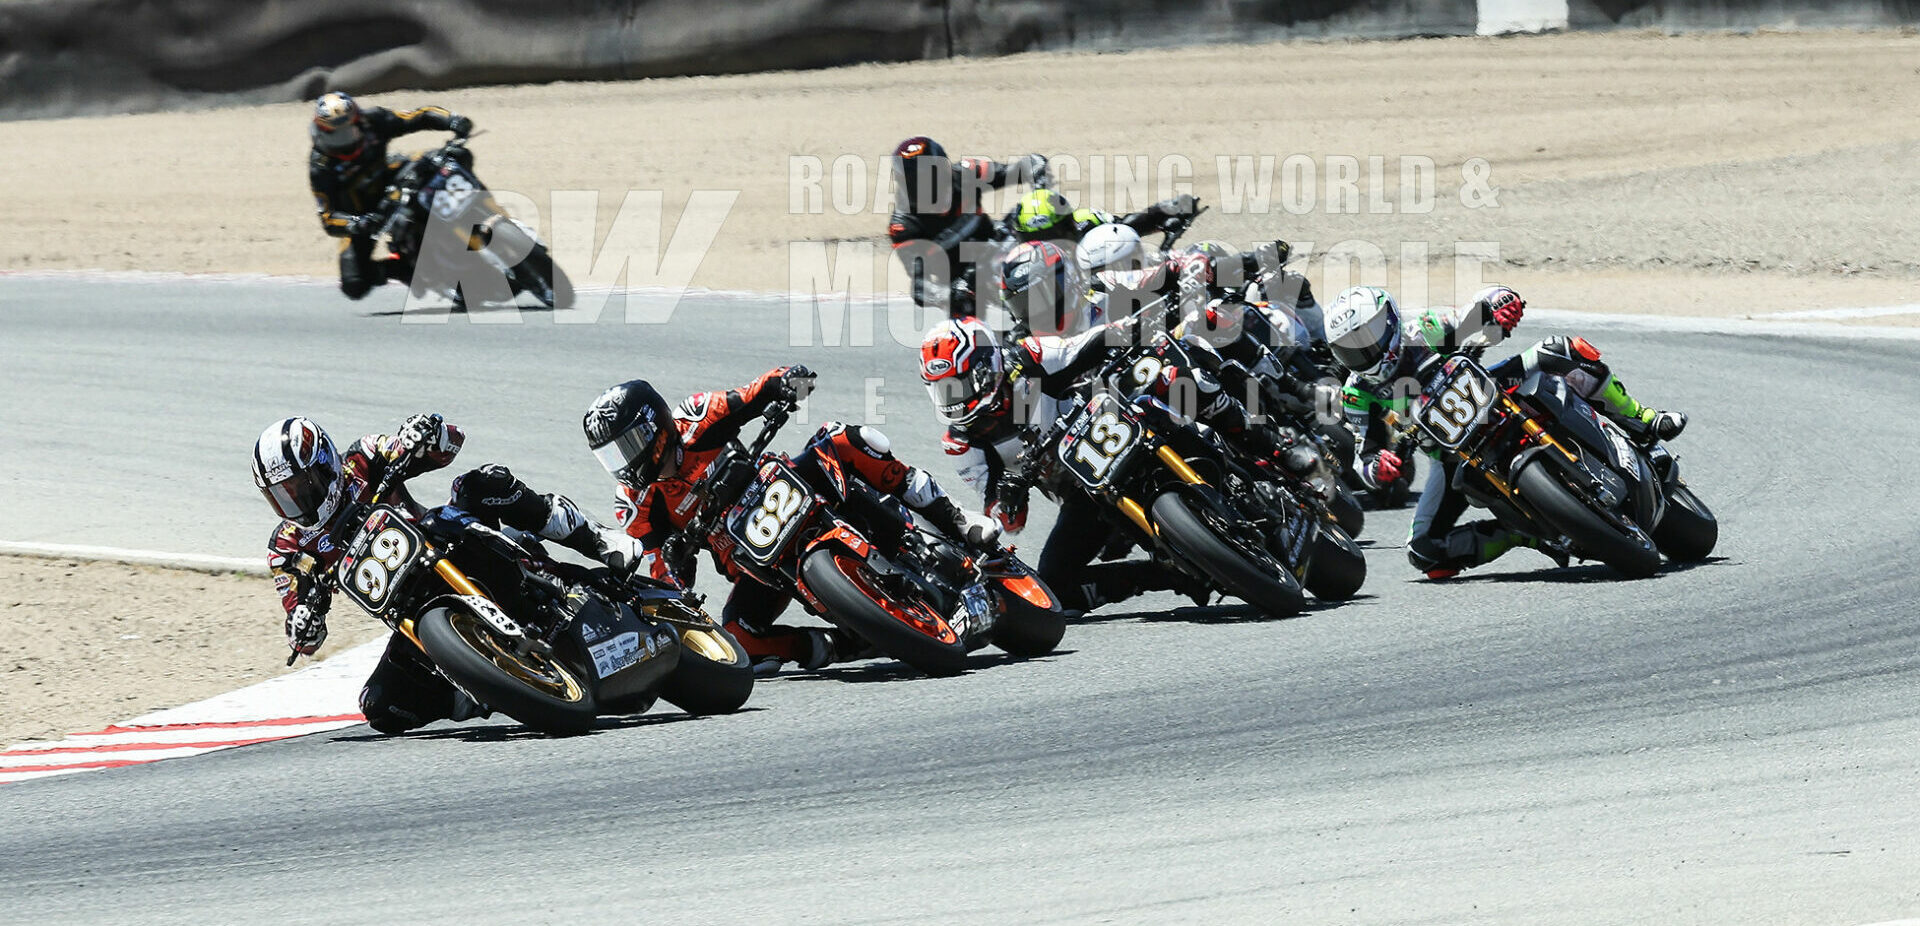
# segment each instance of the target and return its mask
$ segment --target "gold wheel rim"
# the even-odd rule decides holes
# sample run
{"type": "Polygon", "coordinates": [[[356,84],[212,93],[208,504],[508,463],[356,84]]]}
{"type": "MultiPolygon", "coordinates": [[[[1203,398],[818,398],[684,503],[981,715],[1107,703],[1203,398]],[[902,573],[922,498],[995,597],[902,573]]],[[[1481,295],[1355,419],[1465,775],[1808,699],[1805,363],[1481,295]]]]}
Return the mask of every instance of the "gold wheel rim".
{"type": "Polygon", "coordinates": [[[685,629],[680,630],[682,645],[707,660],[724,665],[729,665],[736,661],[735,653],[725,639],[710,631],[685,629]]]}
{"type": "Polygon", "coordinates": [[[584,688],[570,672],[556,662],[538,655],[523,656],[502,648],[494,634],[477,618],[462,611],[455,611],[449,614],[450,625],[463,642],[508,675],[544,693],[570,703],[577,703],[584,698],[584,688]]]}

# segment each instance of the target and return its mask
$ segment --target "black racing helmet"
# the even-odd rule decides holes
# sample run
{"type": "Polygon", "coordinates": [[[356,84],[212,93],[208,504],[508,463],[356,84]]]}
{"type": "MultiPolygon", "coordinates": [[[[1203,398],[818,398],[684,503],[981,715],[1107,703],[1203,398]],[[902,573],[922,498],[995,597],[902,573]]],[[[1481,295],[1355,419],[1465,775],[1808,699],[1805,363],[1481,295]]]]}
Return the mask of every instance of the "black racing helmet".
{"type": "Polygon", "coordinates": [[[680,447],[680,434],[674,424],[671,408],[657,390],[644,380],[632,380],[612,387],[595,400],[583,417],[583,430],[594,455],[614,478],[636,489],[642,489],[657,479],[668,456],[680,447]]]}
{"type": "Polygon", "coordinates": [[[940,197],[951,195],[951,191],[941,188],[941,184],[950,184],[953,175],[951,162],[944,147],[928,137],[917,136],[905,140],[896,146],[892,156],[897,190],[902,212],[946,212],[934,207],[940,197]]]}

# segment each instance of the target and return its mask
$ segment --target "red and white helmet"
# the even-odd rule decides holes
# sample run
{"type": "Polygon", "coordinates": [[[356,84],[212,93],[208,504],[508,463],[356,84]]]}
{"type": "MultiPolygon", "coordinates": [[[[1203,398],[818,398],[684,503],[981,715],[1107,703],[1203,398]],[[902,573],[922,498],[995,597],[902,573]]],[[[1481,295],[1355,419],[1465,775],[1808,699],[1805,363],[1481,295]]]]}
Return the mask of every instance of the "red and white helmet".
{"type": "Polygon", "coordinates": [[[345,479],[339,456],[326,433],[307,418],[296,417],[283,420],[265,429],[256,443],[252,467],[254,481],[279,516],[302,527],[311,529],[326,524],[339,508],[345,479]]]}
{"type": "Polygon", "coordinates": [[[315,112],[310,129],[310,136],[315,148],[335,158],[350,160],[358,156],[365,147],[366,135],[361,123],[361,110],[358,103],[348,94],[336,91],[324,94],[315,101],[315,112]]]}
{"type": "Polygon", "coordinates": [[[941,322],[928,332],[921,345],[921,375],[938,414],[949,423],[968,423],[995,412],[1003,406],[1006,363],[1000,343],[992,330],[977,318],[970,316],[941,322]]]}

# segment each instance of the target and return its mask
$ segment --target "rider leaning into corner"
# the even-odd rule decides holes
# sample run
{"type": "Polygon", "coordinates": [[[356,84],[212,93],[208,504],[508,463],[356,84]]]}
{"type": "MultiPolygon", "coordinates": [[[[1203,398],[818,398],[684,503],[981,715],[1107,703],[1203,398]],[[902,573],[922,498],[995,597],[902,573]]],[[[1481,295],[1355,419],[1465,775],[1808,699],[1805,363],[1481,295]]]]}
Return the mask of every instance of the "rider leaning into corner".
{"type": "MultiPolygon", "coordinates": [[[[1029,510],[1030,486],[1017,468],[1021,457],[1059,415],[1063,401],[1079,397],[1082,378],[1103,366],[1112,348],[1131,345],[1144,336],[1138,320],[1131,317],[1100,326],[1073,337],[1029,336],[1007,346],[980,320],[967,318],[942,322],[930,331],[921,345],[921,373],[937,413],[947,425],[943,444],[962,477],[984,500],[986,513],[1010,533],[1024,529],[1029,510]]],[[[1209,585],[1147,559],[1095,562],[1121,536],[1103,519],[1099,503],[1076,492],[1062,496],[1054,527],[1045,541],[1035,570],[1068,608],[1085,611],[1155,590],[1175,590],[1204,605],[1211,592],[1209,585]]],[[[1259,428],[1252,428],[1245,408],[1209,369],[1167,367],[1145,391],[1165,399],[1177,393],[1191,398],[1189,414],[1258,453],[1277,457],[1282,453],[1259,428]]],[[[1189,342],[1196,353],[1205,345],[1189,342]]]]}
{"type": "MultiPolygon", "coordinates": [[[[376,486],[397,466],[397,481],[382,502],[422,511],[406,491],[405,480],[448,466],[464,442],[463,433],[436,415],[421,414],[410,417],[396,435],[367,435],[339,454],[327,434],[307,418],[287,418],[265,429],[254,447],[252,466],[255,483],[282,521],[269,540],[269,566],[286,611],[285,628],[290,647],[298,654],[313,655],[325,641],[332,590],[320,580],[334,569],[362,521],[376,486]]],[[[501,525],[554,541],[621,571],[631,566],[631,545],[619,531],[595,524],[564,496],[536,494],[504,467],[489,464],[454,479],[449,503],[496,528],[501,525]]],[[[406,638],[396,633],[361,691],[360,706],[370,725],[381,733],[396,733],[440,719],[465,720],[487,712],[437,675],[424,655],[406,638]]]]}
{"type": "MultiPolygon", "coordinates": [[[[404,155],[388,154],[387,145],[395,137],[421,131],[448,131],[463,139],[474,129],[471,119],[434,106],[395,111],[380,107],[363,107],[345,92],[330,92],[318,98],[309,131],[312,141],[309,168],[310,183],[324,231],[340,239],[340,288],[347,297],[356,301],[390,280],[407,283],[407,272],[398,260],[373,260],[374,236],[383,220],[378,210],[390,179],[411,160],[404,155]]],[[[454,154],[471,170],[472,152],[462,149],[454,154]]]]}
{"type": "Polygon", "coordinates": [[[922,306],[945,306],[953,318],[975,314],[975,267],[970,262],[980,257],[962,246],[992,240],[996,225],[983,209],[985,190],[1033,182],[1045,168],[1046,158],[1032,153],[1006,164],[978,158],[950,159],[942,145],[922,135],[901,142],[892,154],[896,200],[888,231],[892,247],[907,270],[915,303],[922,306]]]}
{"type": "MultiPolygon", "coordinates": [[[[1394,480],[1404,461],[1385,448],[1388,431],[1384,418],[1389,410],[1403,417],[1421,388],[1413,376],[1428,358],[1468,347],[1489,345],[1511,333],[1523,316],[1525,303],[1515,290],[1497,285],[1481,290],[1462,310],[1425,310],[1408,322],[1390,293],[1376,286],[1345,289],[1326,309],[1326,336],[1335,359],[1350,371],[1343,394],[1344,409],[1361,438],[1356,471],[1370,488],[1394,480]]],[[[1431,579],[1450,579],[1462,570],[1487,563],[1516,547],[1533,547],[1565,564],[1566,554],[1490,519],[1455,526],[1469,504],[1463,493],[1451,488],[1454,463],[1443,460],[1429,469],[1412,522],[1408,545],[1409,561],[1431,579]]],[[[1557,336],[1540,341],[1519,354],[1486,367],[1502,387],[1518,383],[1536,371],[1562,376],[1571,388],[1638,439],[1648,442],[1676,438],[1688,422],[1683,413],[1655,410],[1636,401],[1586,338],[1557,336]]]]}
{"type": "MultiPolygon", "coordinates": [[[[777,401],[797,402],[811,391],[816,375],[803,365],[776,368],[740,388],[695,393],[671,410],[657,389],[640,379],[610,387],[583,416],[583,430],[597,459],[616,480],[617,521],[637,543],[635,568],[655,578],[689,588],[696,577],[692,546],[678,562],[667,542],[702,512],[701,486],[728,445],[777,401]]],[[[927,473],[898,461],[890,452],[890,440],[875,428],[831,422],[819,428],[809,444],[822,449],[872,487],[903,502],[931,526],[976,552],[994,549],[1000,532],[987,518],[969,518],[927,473]]],[[[775,624],[791,597],[746,575],[734,563],[729,552],[709,547],[716,565],[734,584],[722,610],[722,622],[748,652],[758,675],[772,674],[788,661],[810,671],[834,662],[858,658],[866,645],[841,633],[815,628],[797,628],[775,624]]],[[[686,541],[706,545],[705,537],[688,537],[686,541]]]]}

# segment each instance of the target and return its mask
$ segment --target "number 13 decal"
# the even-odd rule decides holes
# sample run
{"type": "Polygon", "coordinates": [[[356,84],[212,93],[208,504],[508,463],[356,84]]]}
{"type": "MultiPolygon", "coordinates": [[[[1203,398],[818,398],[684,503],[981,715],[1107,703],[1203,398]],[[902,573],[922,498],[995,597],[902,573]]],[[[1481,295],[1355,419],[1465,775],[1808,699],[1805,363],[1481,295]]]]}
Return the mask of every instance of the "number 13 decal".
{"type": "Polygon", "coordinates": [[[1117,459],[1119,453],[1133,442],[1135,434],[1134,428],[1109,411],[1098,418],[1076,448],[1075,458],[1085,464],[1096,480],[1104,480],[1108,471],[1117,459]]]}

